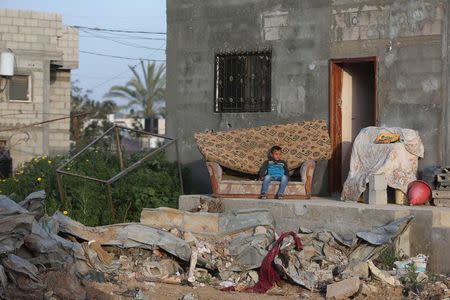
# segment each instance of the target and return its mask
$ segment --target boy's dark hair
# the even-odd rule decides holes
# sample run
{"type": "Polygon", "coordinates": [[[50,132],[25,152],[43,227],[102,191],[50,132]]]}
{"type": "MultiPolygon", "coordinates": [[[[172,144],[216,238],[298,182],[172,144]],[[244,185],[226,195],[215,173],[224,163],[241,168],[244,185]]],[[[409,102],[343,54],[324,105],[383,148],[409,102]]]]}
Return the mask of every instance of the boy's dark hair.
{"type": "Polygon", "coordinates": [[[272,147],[271,146],[270,153],[271,154],[272,154],[276,151],[281,151],[282,149],[280,146],[276,145],[272,147]]]}

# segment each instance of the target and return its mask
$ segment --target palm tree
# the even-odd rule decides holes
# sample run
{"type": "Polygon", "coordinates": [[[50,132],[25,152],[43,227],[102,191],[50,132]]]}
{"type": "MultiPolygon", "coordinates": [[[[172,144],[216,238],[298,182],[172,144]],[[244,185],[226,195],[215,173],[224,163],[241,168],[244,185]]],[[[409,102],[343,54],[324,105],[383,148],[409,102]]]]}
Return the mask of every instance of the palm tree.
{"type": "Polygon", "coordinates": [[[118,111],[118,107],[117,104],[110,100],[101,102],[94,100],[90,98],[91,90],[85,91],[79,87],[77,82],[72,83],[71,100],[71,121],[70,128],[71,138],[78,144],[83,134],[84,123],[89,119],[106,119],[107,115],[118,111]]]}
{"type": "Polygon", "coordinates": [[[133,73],[134,77],[127,82],[125,86],[116,85],[111,87],[109,91],[104,97],[116,97],[125,99],[129,102],[123,107],[128,108],[136,106],[143,110],[145,117],[154,117],[158,113],[155,107],[155,103],[159,101],[164,101],[165,97],[165,65],[163,64],[157,67],[155,63],[147,63],[146,67],[143,61],[140,61],[140,64],[143,77],[135,70],[135,67],[129,66],[130,69],[133,73]]]}

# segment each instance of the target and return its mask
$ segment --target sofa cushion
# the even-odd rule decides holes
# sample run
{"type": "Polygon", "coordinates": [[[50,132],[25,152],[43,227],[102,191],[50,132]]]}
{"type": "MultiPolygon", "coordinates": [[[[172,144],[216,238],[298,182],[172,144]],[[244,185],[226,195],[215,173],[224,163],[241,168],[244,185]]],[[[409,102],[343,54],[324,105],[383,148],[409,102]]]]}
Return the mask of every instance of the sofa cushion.
{"type": "MultiPolygon", "coordinates": [[[[225,195],[259,195],[261,191],[262,181],[231,180],[223,180],[218,183],[218,193],[225,195]]],[[[298,196],[301,195],[306,195],[305,186],[304,182],[298,182],[290,181],[286,189],[284,194],[285,196],[294,195],[298,196]]],[[[274,195],[278,191],[279,183],[275,181],[270,183],[269,194],[274,195]]]]}

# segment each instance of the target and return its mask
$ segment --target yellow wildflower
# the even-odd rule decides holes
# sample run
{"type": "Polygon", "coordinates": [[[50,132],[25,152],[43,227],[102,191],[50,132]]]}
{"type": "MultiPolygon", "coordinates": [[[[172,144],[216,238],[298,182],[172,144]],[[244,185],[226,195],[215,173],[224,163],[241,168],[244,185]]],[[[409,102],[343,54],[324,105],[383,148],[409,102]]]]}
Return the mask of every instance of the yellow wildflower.
{"type": "Polygon", "coordinates": [[[64,215],[68,215],[69,212],[66,210],[64,210],[63,213],[64,215]]]}
{"type": "Polygon", "coordinates": [[[48,160],[48,164],[51,164],[53,162],[50,160],[48,160]]]}
{"type": "Polygon", "coordinates": [[[41,182],[43,179],[40,177],[38,177],[37,180],[39,182],[41,182]]]}

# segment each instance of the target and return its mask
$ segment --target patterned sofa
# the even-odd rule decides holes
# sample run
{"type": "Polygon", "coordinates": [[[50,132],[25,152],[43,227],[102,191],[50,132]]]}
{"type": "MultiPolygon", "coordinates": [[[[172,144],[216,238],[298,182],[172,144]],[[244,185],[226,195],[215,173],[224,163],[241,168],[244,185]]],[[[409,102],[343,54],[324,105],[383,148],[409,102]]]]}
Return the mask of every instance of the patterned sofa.
{"type": "MultiPolygon", "coordinates": [[[[288,163],[290,173],[296,177],[300,177],[300,181],[290,181],[285,191],[284,199],[310,199],[312,180],[315,167],[315,161],[330,158],[331,154],[331,145],[327,126],[325,120],[316,120],[300,123],[282,124],[219,132],[199,133],[195,134],[195,139],[199,149],[206,161],[214,197],[256,198],[260,195],[262,181],[240,178],[227,179],[223,172],[223,168],[251,175],[256,179],[260,167],[267,158],[269,148],[274,145],[282,146],[283,157],[288,163]]],[[[269,189],[269,198],[273,198],[278,188],[279,183],[272,182],[269,189]]]]}

